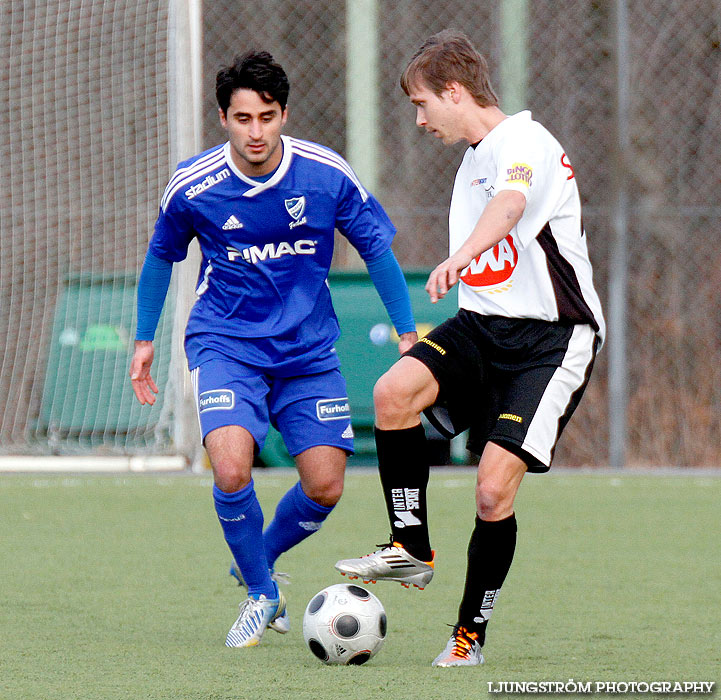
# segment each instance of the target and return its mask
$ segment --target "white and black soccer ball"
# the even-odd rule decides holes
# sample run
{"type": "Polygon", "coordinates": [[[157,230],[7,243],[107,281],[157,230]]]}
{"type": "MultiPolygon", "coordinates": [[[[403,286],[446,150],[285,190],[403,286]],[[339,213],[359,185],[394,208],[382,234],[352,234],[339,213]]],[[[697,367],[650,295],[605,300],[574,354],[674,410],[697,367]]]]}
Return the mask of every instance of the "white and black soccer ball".
{"type": "Polygon", "coordinates": [[[383,606],[377,597],[362,587],[350,584],[335,584],[323,589],[311,599],[306,609],[303,620],[303,633],[306,643],[315,656],[326,664],[341,665],[361,665],[377,654],[385,639],[387,630],[387,617],[383,606]]]}

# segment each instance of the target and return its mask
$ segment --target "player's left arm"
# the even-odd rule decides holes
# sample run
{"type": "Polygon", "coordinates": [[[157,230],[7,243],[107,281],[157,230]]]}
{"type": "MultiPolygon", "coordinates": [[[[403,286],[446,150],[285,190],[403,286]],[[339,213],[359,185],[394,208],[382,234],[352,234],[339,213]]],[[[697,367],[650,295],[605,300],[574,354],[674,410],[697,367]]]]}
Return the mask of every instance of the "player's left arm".
{"type": "Polygon", "coordinates": [[[407,284],[400,267],[390,247],[378,257],[365,261],[371,279],[378,293],[399,336],[399,350],[401,354],[410,349],[418,340],[407,284]]]}
{"type": "Polygon", "coordinates": [[[526,205],[526,196],[522,193],[511,189],[499,191],[486,206],[470,235],[458,250],[435,268],[429,277],[425,287],[433,304],[444,297],[458,281],[460,272],[464,269],[477,257],[504,239],[516,225],[523,215],[526,205]]]}
{"type": "Polygon", "coordinates": [[[396,229],[385,211],[372,194],[366,192],[350,179],[346,179],[343,184],[336,219],[336,226],[357,250],[365,263],[372,281],[400,338],[399,351],[402,355],[418,340],[407,284],[401,269],[390,247],[396,229]]]}

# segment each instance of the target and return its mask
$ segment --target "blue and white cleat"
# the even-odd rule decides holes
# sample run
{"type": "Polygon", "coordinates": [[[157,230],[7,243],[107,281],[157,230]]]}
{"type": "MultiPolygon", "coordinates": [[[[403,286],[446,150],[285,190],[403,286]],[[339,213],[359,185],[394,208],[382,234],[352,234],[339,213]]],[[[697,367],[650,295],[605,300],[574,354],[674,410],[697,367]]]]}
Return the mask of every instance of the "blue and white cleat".
{"type": "Polygon", "coordinates": [[[259,644],[266,629],[283,617],[287,618],[286,603],[283,593],[279,591],[279,597],[275,599],[268,599],[264,594],[257,599],[249,597],[240,604],[240,614],[228,633],[225,644],[229,647],[238,648],[252,647],[259,644]]]}
{"type": "MultiPolygon", "coordinates": [[[[267,627],[281,634],[287,634],[290,630],[290,619],[286,608],[283,613],[269,623],[267,627]]],[[[233,561],[230,567],[229,574],[237,580],[239,586],[247,587],[246,583],[235,561],[233,561]]],[[[271,579],[278,583],[289,584],[290,578],[287,573],[279,572],[271,572],[271,579]]]]}

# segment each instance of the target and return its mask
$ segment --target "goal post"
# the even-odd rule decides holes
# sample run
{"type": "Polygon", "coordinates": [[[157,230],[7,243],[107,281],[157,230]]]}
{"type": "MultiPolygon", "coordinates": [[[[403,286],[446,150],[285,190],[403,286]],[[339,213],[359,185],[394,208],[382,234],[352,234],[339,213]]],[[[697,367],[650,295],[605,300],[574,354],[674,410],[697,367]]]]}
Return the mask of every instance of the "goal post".
{"type": "MultiPolygon", "coordinates": [[[[202,0],[169,0],[169,46],[168,79],[169,84],[168,119],[170,135],[170,172],[178,162],[202,151],[202,0]]],[[[195,403],[184,351],[184,333],[189,312],[195,300],[195,289],[201,256],[198,244],[194,239],[189,249],[187,258],[175,266],[171,289],[175,303],[171,365],[173,381],[167,400],[172,402],[174,411],[173,438],[178,452],[186,456],[195,469],[200,464],[202,452],[199,440],[195,403]]]]}

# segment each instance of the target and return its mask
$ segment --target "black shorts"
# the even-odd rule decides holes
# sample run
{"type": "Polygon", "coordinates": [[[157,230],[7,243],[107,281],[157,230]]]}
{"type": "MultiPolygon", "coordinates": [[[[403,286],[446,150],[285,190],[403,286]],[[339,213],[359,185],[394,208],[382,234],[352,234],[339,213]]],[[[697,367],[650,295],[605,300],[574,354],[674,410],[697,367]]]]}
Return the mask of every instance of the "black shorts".
{"type": "Polygon", "coordinates": [[[423,362],[437,379],[440,389],[436,403],[425,411],[427,418],[447,438],[469,429],[468,449],[480,456],[488,440],[499,444],[524,460],[530,471],[543,472],[548,470],[559,437],[579,402],[590,377],[597,350],[597,338],[590,325],[568,325],[540,320],[485,316],[461,308],[457,315],[441,324],[416,343],[406,354],[423,362]]]}

